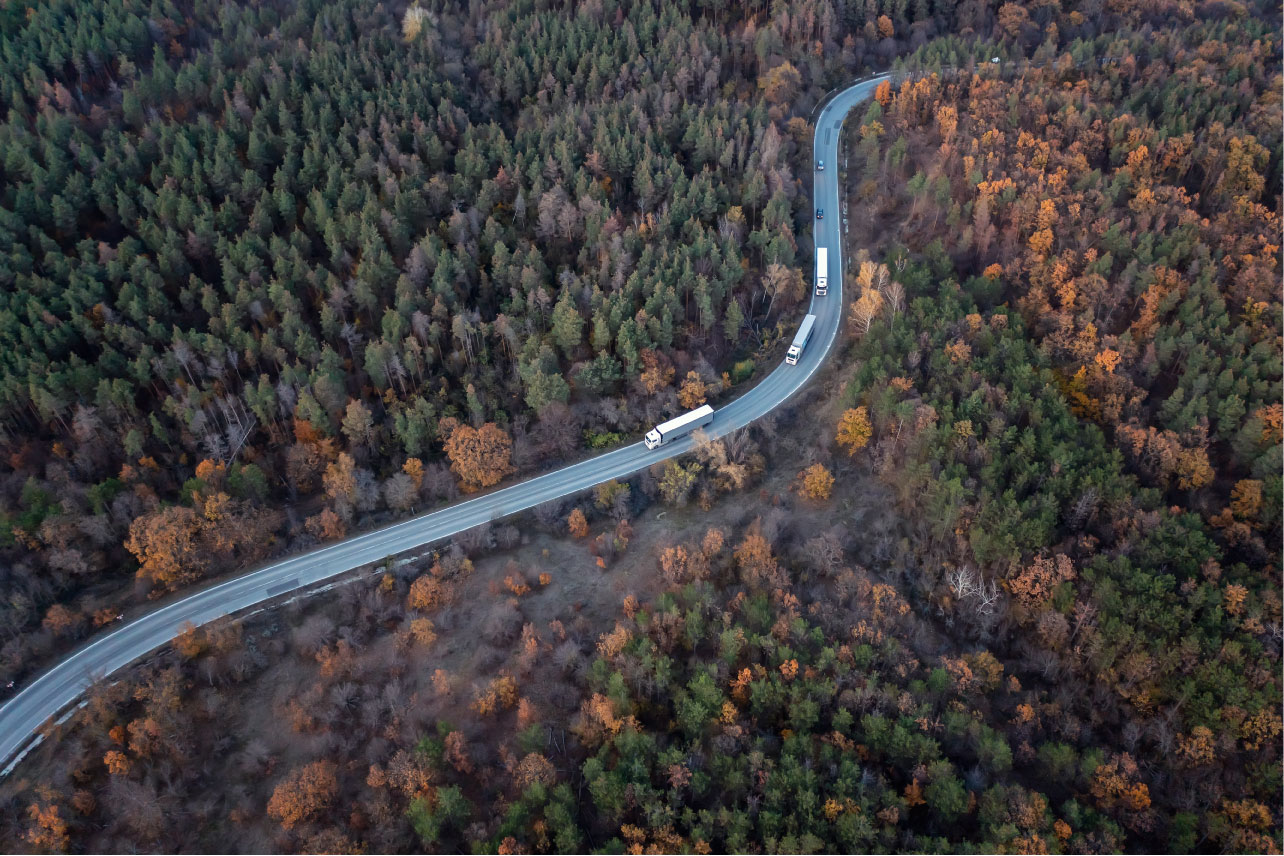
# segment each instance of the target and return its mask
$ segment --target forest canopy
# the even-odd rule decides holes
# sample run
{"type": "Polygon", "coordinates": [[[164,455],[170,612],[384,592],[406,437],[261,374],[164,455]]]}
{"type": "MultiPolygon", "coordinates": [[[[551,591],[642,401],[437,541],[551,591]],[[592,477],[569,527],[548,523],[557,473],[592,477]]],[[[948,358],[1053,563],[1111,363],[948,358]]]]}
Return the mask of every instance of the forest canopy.
{"type": "Polygon", "coordinates": [[[137,601],[615,444],[682,408],[722,401],[772,359],[809,291],[811,111],[828,89],[879,68],[894,72],[843,128],[841,178],[847,230],[844,338],[818,384],[759,423],[624,480],[461,535],[451,544],[278,611],[188,630],[152,659],[101,685],[0,790],[0,832],[9,849],[568,852],[1278,852],[1281,847],[1281,298],[1281,42],[1276,7],[1228,0],[701,2],[251,3],[16,0],[0,16],[0,495],[0,681],[18,680],[137,601]]]}

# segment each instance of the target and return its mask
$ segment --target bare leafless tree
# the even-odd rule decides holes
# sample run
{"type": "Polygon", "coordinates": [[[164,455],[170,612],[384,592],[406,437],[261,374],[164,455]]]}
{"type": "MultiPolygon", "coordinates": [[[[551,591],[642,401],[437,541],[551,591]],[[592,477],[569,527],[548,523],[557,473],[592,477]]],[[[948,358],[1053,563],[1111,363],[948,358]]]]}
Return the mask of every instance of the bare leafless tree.
{"type": "Polygon", "coordinates": [[[516,639],[521,630],[523,619],[515,598],[507,598],[496,602],[491,606],[483,623],[483,632],[487,640],[493,644],[499,646],[510,644],[516,639]]]}
{"type": "Polygon", "coordinates": [[[982,575],[970,566],[964,565],[951,570],[947,576],[947,582],[959,603],[967,602],[971,607],[975,615],[989,616],[995,613],[1000,596],[996,580],[986,581],[982,575]]]}

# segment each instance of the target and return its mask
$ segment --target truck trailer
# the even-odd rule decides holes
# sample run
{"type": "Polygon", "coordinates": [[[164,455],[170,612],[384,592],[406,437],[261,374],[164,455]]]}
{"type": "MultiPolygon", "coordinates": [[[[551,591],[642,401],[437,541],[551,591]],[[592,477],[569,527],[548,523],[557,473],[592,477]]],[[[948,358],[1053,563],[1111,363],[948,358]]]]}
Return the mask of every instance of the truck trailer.
{"type": "Polygon", "coordinates": [[[658,425],[645,435],[644,442],[647,448],[653,450],[674,440],[687,435],[697,429],[708,425],[713,421],[714,411],[712,407],[707,404],[658,425]]]}
{"type": "Polygon", "coordinates": [[[786,364],[797,365],[801,356],[811,337],[816,319],[816,315],[808,314],[803,320],[788,350],[786,357],[786,364]]]}
{"type": "Polygon", "coordinates": [[[815,294],[818,296],[823,296],[827,294],[827,248],[823,247],[819,247],[816,251],[816,279],[815,294]]]}

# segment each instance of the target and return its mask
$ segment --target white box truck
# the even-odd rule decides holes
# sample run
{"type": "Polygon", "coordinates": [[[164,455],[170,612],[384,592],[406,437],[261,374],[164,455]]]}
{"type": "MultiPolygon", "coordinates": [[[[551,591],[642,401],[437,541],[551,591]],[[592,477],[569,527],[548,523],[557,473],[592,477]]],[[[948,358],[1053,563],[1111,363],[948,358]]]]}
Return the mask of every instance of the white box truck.
{"type": "Polygon", "coordinates": [[[713,421],[714,411],[712,407],[707,404],[658,425],[645,435],[644,442],[648,449],[655,449],[673,440],[687,435],[697,429],[708,425],[713,421]]]}
{"type": "Polygon", "coordinates": [[[816,315],[808,314],[803,320],[788,350],[786,357],[786,364],[797,365],[801,356],[811,337],[816,319],[816,315]]]}
{"type": "Polygon", "coordinates": [[[816,281],[815,294],[818,296],[823,296],[827,294],[827,248],[823,247],[819,247],[816,251],[816,281]]]}

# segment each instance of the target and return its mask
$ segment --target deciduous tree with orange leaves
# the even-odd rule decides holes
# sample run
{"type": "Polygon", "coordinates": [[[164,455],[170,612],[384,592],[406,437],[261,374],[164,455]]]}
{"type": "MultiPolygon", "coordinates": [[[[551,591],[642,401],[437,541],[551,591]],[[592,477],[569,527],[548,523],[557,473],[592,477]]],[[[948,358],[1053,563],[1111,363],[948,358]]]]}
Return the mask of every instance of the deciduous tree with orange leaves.
{"type": "Polygon", "coordinates": [[[462,489],[471,492],[495,485],[514,470],[511,463],[512,438],[496,424],[487,422],[477,429],[465,424],[460,424],[453,430],[445,444],[445,451],[451,463],[451,468],[460,477],[462,489]]]}
{"type": "Polygon", "coordinates": [[[449,602],[451,595],[451,589],[449,583],[430,573],[421,575],[411,584],[406,603],[408,609],[424,612],[433,610],[449,602]]]}
{"type": "Polygon", "coordinates": [[[330,508],[325,508],[316,515],[308,518],[305,523],[305,527],[309,533],[322,540],[334,540],[342,538],[346,535],[347,527],[342,517],[330,508]]]}
{"type": "Polygon", "coordinates": [[[892,96],[890,80],[884,78],[877,86],[875,90],[874,98],[881,106],[885,108],[890,104],[892,96]]]}
{"type": "Polygon", "coordinates": [[[1052,596],[1060,584],[1074,579],[1076,575],[1072,560],[1064,554],[1059,553],[1052,556],[1040,555],[1019,570],[1009,581],[1009,589],[1014,599],[1026,609],[1032,611],[1044,605],[1052,596]]]}
{"type": "Polygon", "coordinates": [[[849,455],[853,455],[867,445],[872,435],[872,428],[868,416],[868,411],[866,407],[863,406],[846,410],[840,418],[837,431],[836,442],[843,448],[847,450],[849,455]]]}
{"type": "Polygon", "coordinates": [[[686,410],[694,409],[705,403],[707,399],[707,386],[696,371],[689,371],[678,392],[679,403],[686,410]]]}
{"type": "Polygon", "coordinates": [[[324,760],[310,763],[292,772],[276,786],[267,806],[267,813],[281,822],[282,827],[288,830],[303,822],[316,819],[329,809],[338,792],[337,767],[333,762],[324,760]]]}
{"type": "Polygon", "coordinates": [[[1140,811],[1149,807],[1151,802],[1148,787],[1145,783],[1138,781],[1139,770],[1135,761],[1128,753],[1122,753],[1096,768],[1092,777],[1091,791],[1101,807],[1108,811],[1123,809],[1129,811],[1140,811]]]}
{"type": "Polygon", "coordinates": [[[70,842],[68,824],[61,814],[59,805],[51,802],[33,803],[27,808],[31,823],[26,834],[27,841],[40,850],[51,852],[65,852],[70,842]]]}
{"type": "Polygon", "coordinates": [[[131,525],[125,547],[140,561],[138,576],[160,587],[171,590],[200,578],[215,560],[252,559],[265,555],[274,542],[273,533],[282,517],[278,511],[254,507],[246,501],[234,500],[225,493],[217,492],[205,498],[199,509],[182,506],[169,506],[138,516],[131,525]]]}
{"type": "Polygon", "coordinates": [[[796,94],[801,82],[801,75],[792,63],[785,61],[764,73],[758,80],[758,86],[763,92],[767,100],[774,104],[783,104],[792,99],[796,94]]]}
{"type": "Polygon", "coordinates": [[[675,373],[673,366],[667,355],[651,349],[644,349],[640,355],[643,368],[640,377],[640,382],[648,394],[654,394],[669,387],[672,383],[675,373]]]}
{"type": "Polygon", "coordinates": [[[802,494],[808,499],[815,501],[827,500],[831,495],[835,482],[833,474],[822,464],[817,463],[808,467],[799,474],[802,494]]]}
{"type": "Polygon", "coordinates": [[[548,787],[556,780],[556,770],[552,763],[543,755],[538,753],[528,753],[519,763],[514,775],[514,780],[519,787],[524,789],[534,784],[538,784],[548,787]]]}
{"type": "Polygon", "coordinates": [[[779,587],[783,579],[783,575],[779,565],[766,538],[759,531],[751,531],[734,550],[734,556],[745,584],[753,589],[769,591],[779,587]]]}
{"type": "Polygon", "coordinates": [[[404,463],[402,467],[402,471],[411,478],[414,487],[417,491],[422,487],[424,475],[424,468],[423,463],[418,457],[409,457],[404,463]]]}
{"type": "Polygon", "coordinates": [[[571,511],[567,521],[569,533],[576,538],[583,538],[588,534],[589,530],[588,522],[584,513],[581,509],[577,507],[571,511]]]}
{"type": "Polygon", "coordinates": [[[103,760],[105,766],[110,774],[120,776],[128,775],[132,768],[132,764],[128,757],[125,753],[118,750],[110,750],[105,753],[103,760]]]}
{"type": "Polygon", "coordinates": [[[680,546],[673,546],[664,549],[660,555],[660,568],[666,579],[673,583],[681,583],[685,581],[689,559],[687,548],[680,546]]]}
{"type": "Polygon", "coordinates": [[[138,575],[157,585],[172,589],[180,585],[200,578],[207,568],[209,556],[201,547],[204,521],[193,508],[182,506],[171,506],[137,517],[131,525],[125,546],[140,562],[138,575]]]}
{"type": "Polygon", "coordinates": [[[345,452],[339,454],[335,461],[328,465],[323,476],[323,483],[326,493],[334,502],[341,516],[350,519],[351,509],[356,499],[357,486],[356,465],[352,456],[345,452]]]}
{"type": "Polygon", "coordinates": [[[84,626],[84,616],[62,604],[55,604],[46,613],[42,622],[44,628],[59,637],[74,635],[84,626]]]}

